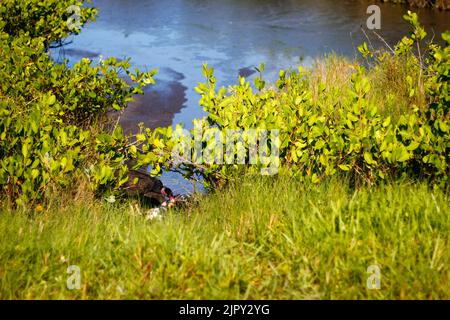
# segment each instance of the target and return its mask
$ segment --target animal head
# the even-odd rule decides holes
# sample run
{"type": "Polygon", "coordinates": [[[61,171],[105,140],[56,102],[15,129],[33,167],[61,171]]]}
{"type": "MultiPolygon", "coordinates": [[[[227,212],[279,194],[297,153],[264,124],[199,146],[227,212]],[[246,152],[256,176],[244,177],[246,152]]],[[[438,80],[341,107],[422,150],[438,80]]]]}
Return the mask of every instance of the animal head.
{"type": "Polygon", "coordinates": [[[166,197],[168,197],[170,202],[172,203],[176,201],[175,200],[173,193],[171,189],[166,187],[163,187],[161,190],[161,194],[165,196],[166,197]]]}

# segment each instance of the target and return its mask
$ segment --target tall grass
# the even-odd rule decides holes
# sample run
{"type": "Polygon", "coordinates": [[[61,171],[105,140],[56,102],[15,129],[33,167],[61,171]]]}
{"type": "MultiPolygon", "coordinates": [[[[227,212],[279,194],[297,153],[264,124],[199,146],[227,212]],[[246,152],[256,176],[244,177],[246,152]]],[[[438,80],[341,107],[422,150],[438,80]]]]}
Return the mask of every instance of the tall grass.
{"type": "Polygon", "coordinates": [[[224,190],[205,197],[198,203],[187,209],[169,212],[162,221],[147,221],[140,214],[146,211],[129,202],[112,204],[86,201],[38,213],[17,212],[4,209],[0,215],[0,299],[44,299],[48,298],[77,299],[111,298],[124,299],[146,298],[177,299],[330,299],[374,298],[379,299],[450,299],[450,213],[448,194],[419,183],[396,182],[376,187],[353,190],[340,180],[328,181],[317,186],[303,184],[287,178],[267,179],[255,177],[231,184],[224,190]],[[68,265],[78,265],[81,270],[81,290],[68,290],[66,285],[68,265]],[[366,287],[369,265],[379,265],[381,272],[381,289],[372,291],[366,287]]]}
{"type": "MultiPolygon", "coordinates": [[[[424,78],[419,75],[420,69],[417,63],[411,59],[389,55],[385,55],[384,60],[371,65],[366,69],[365,74],[369,80],[371,88],[368,97],[378,109],[380,113],[386,116],[391,116],[392,119],[396,120],[402,115],[414,113],[414,108],[421,110],[426,110],[428,102],[426,96],[424,88],[424,78]]],[[[356,71],[355,67],[356,61],[352,61],[345,57],[331,53],[317,59],[308,71],[308,79],[314,102],[323,109],[326,108],[333,110],[343,104],[351,87],[351,76],[356,71]]]]}

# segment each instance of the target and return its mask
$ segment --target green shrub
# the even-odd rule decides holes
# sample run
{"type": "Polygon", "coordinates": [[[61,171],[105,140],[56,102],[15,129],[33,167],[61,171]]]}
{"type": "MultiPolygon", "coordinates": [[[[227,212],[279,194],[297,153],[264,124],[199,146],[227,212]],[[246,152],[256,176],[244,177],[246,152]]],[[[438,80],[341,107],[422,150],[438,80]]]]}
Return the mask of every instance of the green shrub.
{"type": "MultiPolygon", "coordinates": [[[[449,32],[442,34],[447,43],[445,48],[429,43],[429,54],[425,57],[414,54],[414,48],[419,47],[426,34],[418,21],[417,15],[410,12],[404,18],[411,23],[413,31],[410,36],[403,38],[391,53],[387,51],[371,52],[364,43],[359,49],[375,65],[369,72],[356,61],[352,67],[353,71],[348,77],[351,83],[340,88],[334,88],[311,76],[311,72],[301,67],[296,71],[280,71],[279,78],[274,87],[267,87],[261,76],[255,79],[254,88],[242,77],[237,85],[217,89],[213,69],[204,66],[205,83],[200,84],[196,89],[201,96],[200,104],[208,114],[204,127],[216,129],[223,134],[224,130],[273,129],[280,130],[279,140],[281,171],[317,183],[325,177],[340,174],[349,175],[354,183],[364,182],[373,183],[385,179],[403,176],[425,178],[438,184],[448,182],[449,164],[449,102],[448,87],[449,65],[449,32]],[[407,85],[407,108],[394,117],[378,109],[384,103],[379,94],[371,94],[378,83],[371,82],[370,74],[389,59],[404,65],[402,82],[407,85]],[[318,83],[311,89],[311,81],[318,83]],[[425,94],[420,93],[422,87],[425,94]]],[[[148,139],[153,156],[147,154],[140,157],[141,164],[158,163],[158,167],[172,167],[171,158],[160,158],[182,141],[175,139],[171,129],[161,133],[166,137],[154,136],[148,139]],[[155,139],[160,147],[155,148],[155,139]],[[152,162],[151,157],[159,159],[152,162]]],[[[231,176],[239,166],[214,163],[198,165],[194,162],[185,161],[178,166],[188,176],[202,175],[208,183],[231,176]]],[[[212,136],[203,141],[203,150],[214,149],[217,139],[212,136]]],[[[267,166],[268,162],[260,161],[255,165],[247,165],[247,171],[253,172],[267,166]]],[[[250,138],[246,137],[243,145],[246,149],[248,163],[250,138]]],[[[279,143],[269,140],[269,144],[279,143]]],[[[262,71],[263,65],[257,70],[262,71]]]]}
{"type": "MultiPolygon", "coordinates": [[[[241,172],[257,172],[272,165],[269,154],[250,165],[248,157],[252,136],[246,135],[240,145],[247,153],[246,165],[195,161],[199,154],[188,154],[197,142],[185,138],[180,126],[152,130],[143,127],[135,137],[125,137],[119,125],[110,123],[108,116],[112,110],[120,112],[144,86],[154,83],[153,76],[156,71],[131,73],[129,61],[118,61],[112,57],[94,64],[90,59],[83,59],[70,68],[65,63],[57,64],[46,54],[50,46],[62,44],[64,37],[80,32],[81,28],[69,29],[67,8],[72,5],[80,5],[80,24],[95,18],[96,9],[83,7],[83,1],[68,0],[62,1],[6,0],[0,10],[0,181],[1,198],[20,206],[41,204],[51,192],[67,192],[83,179],[97,195],[117,191],[127,180],[128,163],[134,163],[134,168],[151,164],[153,176],[165,169],[183,173],[186,178],[202,180],[208,186],[217,185],[241,172]],[[123,77],[129,77],[132,86],[123,77]],[[175,158],[173,150],[179,151],[175,158]]],[[[419,47],[426,34],[418,22],[417,15],[409,13],[405,18],[413,25],[413,33],[401,40],[393,52],[371,52],[364,43],[359,50],[375,65],[367,70],[357,62],[348,66],[346,74],[339,77],[339,85],[330,86],[327,77],[319,77],[309,70],[300,68],[296,71],[281,71],[277,82],[270,87],[263,79],[264,64],[260,66],[253,86],[244,78],[239,78],[238,85],[217,89],[213,70],[205,65],[203,70],[206,80],[195,89],[201,95],[200,104],[208,114],[205,121],[197,120],[191,134],[198,130],[207,130],[200,142],[201,151],[216,150],[210,156],[221,156],[215,148],[221,141],[215,134],[223,135],[225,130],[279,129],[279,137],[268,139],[269,147],[278,146],[280,171],[316,183],[328,176],[348,174],[356,184],[362,181],[371,183],[397,176],[421,177],[440,184],[448,183],[449,163],[449,33],[444,33],[445,47],[430,43],[427,57],[414,55],[413,46],[419,47]],[[382,90],[376,91],[371,72],[381,69],[388,58],[404,66],[398,75],[405,87],[400,97],[407,93],[405,114],[389,115],[381,99],[382,90]]]]}
{"type": "MultiPolygon", "coordinates": [[[[153,83],[154,72],[141,73],[138,69],[133,73],[129,71],[130,65],[128,61],[119,62],[113,58],[102,61],[95,65],[88,59],[83,59],[70,68],[65,64],[56,64],[45,52],[52,43],[73,32],[78,33],[78,29],[71,31],[67,29],[66,8],[72,5],[82,5],[81,1],[7,1],[2,3],[0,19],[0,111],[0,187],[12,205],[24,205],[42,201],[47,193],[74,187],[78,179],[84,178],[89,181],[93,191],[98,192],[116,188],[126,181],[126,168],[127,149],[130,143],[119,128],[108,125],[107,112],[124,109],[134,94],[141,93],[144,86],[153,83]],[[127,75],[133,84],[129,85],[121,76],[127,75]]],[[[86,8],[81,11],[81,23],[93,18],[95,9],[86,8]]]]}
{"type": "MultiPolygon", "coordinates": [[[[84,0],[66,0],[62,1],[56,0],[2,0],[2,4],[0,8],[0,17],[1,15],[0,27],[4,32],[15,38],[27,35],[32,38],[41,38],[46,46],[50,46],[52,42],[59,42],[63,39],[72,34],[78,34],[81,30],[81,26],[91,20],[94,20],[97,13],[97,9],[84,6],[84,0]],[[76,23],[69,25],[67,20],[75,13],[78,15],[76,23]],[[76,6],[80,8],[79,12],[75,12],[67,9],[71,6],[76,6]]],[[[90,3],[90,0],[85,1],[90,3]]]]}

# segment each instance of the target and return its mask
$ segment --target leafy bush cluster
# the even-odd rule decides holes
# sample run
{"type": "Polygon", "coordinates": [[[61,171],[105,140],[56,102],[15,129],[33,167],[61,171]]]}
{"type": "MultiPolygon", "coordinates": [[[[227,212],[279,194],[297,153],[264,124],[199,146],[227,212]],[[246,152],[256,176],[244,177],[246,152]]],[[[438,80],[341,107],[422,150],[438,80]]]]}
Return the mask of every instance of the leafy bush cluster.
{"type": "Polygon", "coordinates": [[[83,25],[89,21],[94,20],[97,13],[97,9],[84,6],[84,0],[61,1],[55,0],[45,0],[41,1],[31,0],[24,0],[20,1],[14,0],[2,0],[0,10],[1,20],[0,25],[3,32],[13,37],[19,37],[27,34],[31,38],[40,38],[48,48],[54,42],[59,42],[70,35],[80,33],[82,24],[83,25]],[[78,23],[71,25],[68,22],[72,15],[78,23]],[[74,14],[74,10],[70,10],[70,6],[75,6],[81,9],[74,14]]]}
{"type": "MultiPolygon", "coordinates": [[[[130,65],[128,61],[118,61],[112,57],[94,65],[89,59],[83,59],[70,68],[65,64],[56,64],[47,54],[48,49],[64,37],[80,31],[80,29],[69,30],[67,26],[67,7],[74,5],[82,6],[82,1],[59,1],[7,0],[2,2],[0,14],[0,189],[12,205],[21,205],[39,201],[50,192],[75,185],[80,178],[86,178],[95,192],[117,187],[127,179],[125,162],[129,143],[119,127],[108,124],[107,117],[110,110],[123,110],[134,94],[141,93],[144,86],[153,83],[154,72],[141,73],[138,69],[133,73],[129,71],[130,65]],[[132,85],[127,84],[125,76],[130,78],[132,85]]],[[[95,16],[95,9],[82,7],[79,21],[85,23],[95,16]]]]}
{"type": "MultiPolygon", "coordinates": [[[[420,45],[427,33],[420,25],[416,14],[409,12],[404,18],[411,23],[413,31],[399,42],[391,52],[385,50],[380,52],[372,51],[364,43],[359,49],[375,68],[388,58],[398,60],[408,67],[405,81],[409,86],[409,97],[419,95],[422,90],[426,100],[423,106],[411,104],[406,112],[395,118],[379,111],[380,101],[370,97],[370,93],[377,84],[370,81],[365,67],[355,62],[348,87],[341,90],[340,99],[331,105],[327,99],[313,99],[314,93],[310,88],[311,72],[300,67],[297,71],[281,71],[275,86],[267,88],[261,76],[255,79],[256,92],[250,83],[243,78],[234,86],[217,89],[213,69],[205,66],[203,71],[207,81],[198,86],[197,90],[201,95],[200,103],[207,112],[207,127],[223,132],[227,129],[242,130],[263,128],[280,130],[279,143],[282,170],[292,175],[317,182],[328,176],[340,174],[350,175],[355,183],[364,182],[373,183],[387,178],[403,176],[425,178],[438,184],[448,182],[450,159],[449,99],[448,87],[450,68],[450,32],[441,35],[447,44],[443,47],[433,44],[428,45],[428,54],[424,57],[420,45]]],[[[214,163],[198,165],[185,161],[180,166],[188,177],[200,173],[209,183],[230,175],[238,166],[214,163]]],[[[167,152],[181,142],[170,128],[162,133],[166,139],[161,140],[160,136],[149,138],[149,144],[161,146],[153,150],[153,156],[148,154],[140,156],[143,163],[167,152]]],[[[209,148],[214,153],[217,136],[204,134],[203,149],[209,148]]],[[[328,94],[326,83],[318,83],[319,96],[328,94]]],[[[249,171],[257,170],[269,164],[261,160],[257,166],[248,166],[249,171]]],[[[248,156],[250,143],[248,136],[243,143],[248,156]]],[[[159,158],[159,165],[169,164],[170,158],[159,158]]],[[[263,71],[262,65],[257,71],[263,71]]]]}
{"type": "MultiPolygon", "coordinates": [[[[83,7],[83,1],[69,0],[4,0],[0,9],[0,178],[1,200],[6,199],[13,205],[39,204],[51,193],[69,189],[84,179],[96,194],[118,190],[128,179],[128,164],[133,163],[135,168],[151,165],[154,176],[165,170],[179,171],[189,178],[202,177],[202,181],[211,186],[229,178],[244,166],[195,160],[198,155],[182,152],[194,149],[195,140],[187,140],[180,126],[154,129],[142,128],[135,137],[126,137],[118,124],[108,120],[110,113],[123,110],[136,94],[142,93],[142,87],[153,83],[154,72],[131,72],[129,62],[111,58],[95,63],[88,59],[83,59],[70,68],[65,64],[56,64],[48,55],[49,47],[61,45],[67,36],[80,32],[81,28],[69,29],[67,8],[72,5],[80,6],[80,22],[84,24],[95,17],[96,9],[83,7]],[[187,146],[174,157],[173,151],[181,146],[187,146]]],[[[340,99],[331,99],[326,84],[320,82],[311,89],[312,77],[308,70],[280,71],[279,80],[270,88],[262,78],[263,64],[257,69],[260,73],[253,86],[242,77],[235,86],[217,89],[213,69],[205,66],[203,71],[207,81],[196,88],[201,96],[200,104],[208,113],[205,121],[197,120],[191,134],[197,129],[206,130],[200,143],[201,151],[209,150],[214,158],[215,145],[223,139],[217,139],[216,133],[223,134],[225,130],[279,129],[279,140],[268,139],[269,144],[279,146],[280,171],[317,183],[326,176],[346,174],[358,181],[372,182],[401,175],[422,177],[444,184],[448,182],[449,164],[449,57],[450,32],[444,33],[445,47],[429,43],[426,57],[414,52],[426,35],[415,14],[409,13],[406,17],[413,26],[413,33],[399,42],[392,53],[370,51],[364,43],[359,50],[377,66],[389,56],[404,63],[410,71],[405,78],[410,97],[422,94],[426,100],[422,105],[410,104],[408,112],[395,118],[379,111],[378,101],[370,94],[376,84],[370,81],[365,68],[357,63],[353,64],[349,84],[337,90],[340,99]]],[[[269,166],[263,157],[255,164],[245,166],[246,170],[253,171],[269,166]]],[[[249,153],[249,136],[239,145],[249,153]]]]}

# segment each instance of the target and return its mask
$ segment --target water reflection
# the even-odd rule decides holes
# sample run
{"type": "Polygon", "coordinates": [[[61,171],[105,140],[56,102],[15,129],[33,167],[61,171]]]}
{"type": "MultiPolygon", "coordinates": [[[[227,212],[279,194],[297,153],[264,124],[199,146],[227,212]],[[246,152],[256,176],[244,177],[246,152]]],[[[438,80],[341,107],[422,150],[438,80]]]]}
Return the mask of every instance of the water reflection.
{"type": "Polygon", "coordinates": [[[137,123],[143,122],[145,126],[151,129],[163,126],[171,126],[173,119],[173,115],[182,109],[187,101],[186,96],[187,87],[180,82],[184,79],[183,75],[169,68],[165,68],[163,73],[172,75],[172,80],[159,80],[154,86],[145,88],[144,95],[137,95],[134,102],[127,108],[121,116],[120,122],[126,133],[135,133],[137,130],[137,123]]]}

